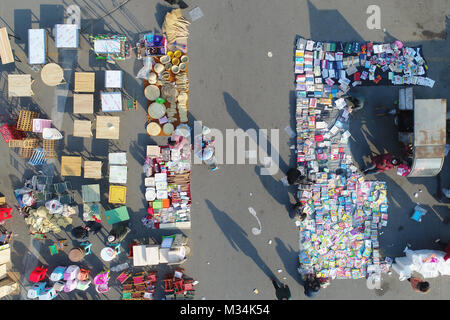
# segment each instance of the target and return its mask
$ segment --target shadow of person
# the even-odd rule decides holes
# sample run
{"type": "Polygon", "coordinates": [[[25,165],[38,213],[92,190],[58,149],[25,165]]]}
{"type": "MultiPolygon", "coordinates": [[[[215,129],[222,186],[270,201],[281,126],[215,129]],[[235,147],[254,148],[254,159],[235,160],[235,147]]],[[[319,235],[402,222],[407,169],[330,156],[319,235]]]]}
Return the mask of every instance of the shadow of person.
{"type": "Polygon", "coordinates": [[[280,204],[285,206],[286,210],[290,210],[293,203],[295,203],[295,195],[291,196],[290,192],[295,193],[296,188],[286,188],[281,181],[277,180],[271,175],[262,175],[260,174],[262,166],[255,166],[254,172],[259,178],[262,184],[267,191],[273,198],[275,200],[280,204]]]}
{"type": "Polygon", "coordinates": [[[298,251],[294,250],[290,245],[288,249],[283,241],[277,237],[273,240],[275,240],[275,248],[279,256],[283,262],[285,271],[301,285],[303,286],[304,284],[301,277],[298,272],[296,267],[298,263],[298,251]]]}
{"type": "MultiPolygon", "coordinates": [[[[256,123],[232,96],[228,92],[223,92],[224,98],[225,103],[227,111],[231,117],[238,127],[245,131],[249,129],[254,129],[258,132],[260,128],[256,123]]],[[[274,148],[274,147],[267,138],[267,147],[266,151],[269,156],[273,159],[278,159],[278,165],[279,169],[283,172],[287,172],[289,168],[288,164],[282,159],[278,153],[278,148],[274,148]],[[269,155],[269,149],[272,154],[269,155]]],[[[256,140],[255,142],[259,148],[264,148],[265,150],[266,146],[261,146],[256,140]]]]}
{"type": "Polygon", "coordinates": [[[206,203],[215,221],[220,228],[232,247],[237,251],[240,251],[252,259],[255,264],[264,272],[267,277],[271,279],[275,279],[276,277],[267,265],[262,259],[259,255],[256,249],[250,241],[246,232],[229,216],[225,212],[220,210],[209,200],[205,200],[206,203]]]}

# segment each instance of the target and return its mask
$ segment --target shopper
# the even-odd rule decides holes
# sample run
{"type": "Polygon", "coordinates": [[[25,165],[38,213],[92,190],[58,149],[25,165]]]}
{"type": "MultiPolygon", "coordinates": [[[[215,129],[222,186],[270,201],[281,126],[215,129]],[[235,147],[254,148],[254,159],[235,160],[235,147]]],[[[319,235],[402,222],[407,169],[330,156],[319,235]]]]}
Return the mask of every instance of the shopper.
{"type": "Polygon", "coordinates": [[[297,185],[301,183],[305,180],[306,177],[296,168],[292,168],[287,171],[287,180],[289,185],[297,185]]]}
{"type": "Polygon", "coordinates": [[[369,174],[371,174],[380,173],[385,171],[394,169],[399,164],[399,160],[391,155],[392,154],[388,153],[383,155],[379,155],[372,157],[372,164],[362,171],[364,175],[369,174]]]}
{"type": "Polygon", "coordinates": [[[291,293],[289,287],[285,284],[282,283],[281,286],[279,286],[277,280],[273,279],[272,278],[272,282],[275,289],[276,290],[275,293],[278,300],[291,300],[291,293]]]}
{"type": "Polygon", "coordinates": [[[102,228],[102,224],[99,223],[95,221],[88,221],[86,224],[86,229],[94,234],[97,234],[102,228]]]}
{"type": "Polygon", "coordinates": [[[321,286],[319,279],[314,275],[308,275],[305,282],[304,287],[304,292],[306,296],[310,298],[314,298],[319,294],[321,286]]]}
{"type": "Polygon", "coordinates": [[[426,281],[420,280],[422,279],[415,277],[411,277],[413,278],[409,278],[408,280],[411,284],[412,287],[415,292],[418,292],[424,294],[428,293],[430,290],[430,286],[428,282],[426,281]]]}

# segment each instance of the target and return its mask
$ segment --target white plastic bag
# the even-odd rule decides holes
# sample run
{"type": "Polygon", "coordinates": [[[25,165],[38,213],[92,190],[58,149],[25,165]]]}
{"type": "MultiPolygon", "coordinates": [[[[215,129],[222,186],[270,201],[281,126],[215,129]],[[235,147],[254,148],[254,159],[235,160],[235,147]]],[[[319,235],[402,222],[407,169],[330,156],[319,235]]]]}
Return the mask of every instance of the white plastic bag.
{"type": "Polygon", "coordinates": [[[57,129],[53,128],[44,128],[42,133],[43,137],[43,139],[50,140],[59,140],[63,138],[63,136],[57,129]]]}
{"type": "Polygon", "coordinates": [[[62,214],[64,209],[64,207],[58,200],[54,199],[47,202],[46,202],[45,206],[49,211],[52,214],[62,214]]]}
{"type": "Polygon", "coordinates": [[[392,264],[392,269],[397,273],[399,274],[399,280],[402,281],[406,280],[410,278],[412,273],[411,269],[409,267],[405,267],[399,264],[395,263],[392,264]]]}
{"type": "Polygon", "coordinates": [[[146,56],[144,59],[143,64],[144,64],[143,66],[138,72],[136,77],[139,78],[146,80],[147,80],[152,69],[152,64],[153,60],[152,57],[146,56]]]}

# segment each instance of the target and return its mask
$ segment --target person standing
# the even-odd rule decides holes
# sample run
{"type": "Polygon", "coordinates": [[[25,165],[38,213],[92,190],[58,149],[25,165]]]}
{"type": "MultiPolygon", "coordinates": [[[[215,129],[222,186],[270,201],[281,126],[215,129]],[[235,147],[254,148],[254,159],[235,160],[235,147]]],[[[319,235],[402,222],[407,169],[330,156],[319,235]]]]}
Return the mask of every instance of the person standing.
{"type": "Polygon", "coordinates": [[[362,171],[364,175],[371,174],[380,173],[386,171],[394,169],[399,163],[399,160],[391,155],[392,154],[388,153],[383,155],[379,155],[372,157],[372,164],[370,165],[362,171]]]}
{"type": "Polygon", "coordinates": [[[287,172],[287,180],[289,185],[297,185],[301,183],[305,180],[306,177],[296,168],[290,168],[287,172]]]}
{"type": "Polygon", "coordinates": [[[285,284],[282,283],[281,286],[279,286],[277,280],[273,279],[272,278],[272,283],[275,289],[275,293],[278,300],[291,300],[291,293],[289,287],[285,284]]]}
{"type": "Polygon", "coordinates": [[[413,277],[408,279],[409,283],[410,282],[413,289],[416,292],[424,294],[428,293],[430,290],[430,286],[428,282],[416,277],[413,277]]]}

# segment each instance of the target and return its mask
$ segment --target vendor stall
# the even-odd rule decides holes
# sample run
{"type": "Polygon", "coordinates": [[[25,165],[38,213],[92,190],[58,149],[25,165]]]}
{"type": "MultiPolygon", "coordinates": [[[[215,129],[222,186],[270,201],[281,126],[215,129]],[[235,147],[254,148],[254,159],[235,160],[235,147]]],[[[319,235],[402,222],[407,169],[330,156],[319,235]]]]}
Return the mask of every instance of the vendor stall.
{"type": "Polygon", "coordinates": [[[148,216],[143,218],[143,222],[147,227],[162,228],[190,228],[190,207],[191,203],[190,184],[190,145],[188,142],[181,150],[171,149],[168,146],[164,147],[152,146],[147,150],[148,154],[144,166],[146,191],[145,196],[148,203],[148,216]]]}
{"type": "Polygon", "coordinates": [[[116,60],[124,60],[129,58],[131,53],[131,47],[125,36],[116,36],[118,35],[110,36],[102,35],[98,35],[93,37],[91,36],[90,38],[93,43],[93,49],[98,59],[104,59],[108,62],[114,64],[116,60]]]}

